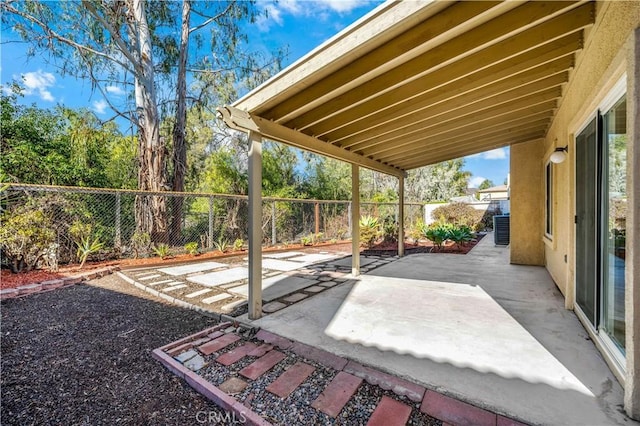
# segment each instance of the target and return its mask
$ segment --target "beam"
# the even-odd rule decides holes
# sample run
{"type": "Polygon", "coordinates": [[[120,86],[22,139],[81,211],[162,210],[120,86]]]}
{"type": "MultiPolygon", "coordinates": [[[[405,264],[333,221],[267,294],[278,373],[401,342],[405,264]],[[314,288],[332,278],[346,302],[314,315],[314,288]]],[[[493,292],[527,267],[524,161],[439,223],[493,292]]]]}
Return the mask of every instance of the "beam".
{"type": "Polygon", "coordinates": [[[259,319],[262,315],[262,199],[262,164],[261,153],[262,137],[258,132],[250,131],[249,136],[248,197],[249,221],[248,219],[249,251],[248,256],[249,270],[248,297],[249,319],[254,320],[259,319]]]}
{"type": "Polygon", "coordinates": [[[404,177],[400,176],[398,179],[399,186],[399,190],[398,219],[398,256],[400,257],[404,256],[404,201],[404,177]]]}
{"type": "Polygon", "coordinates": [[[352,192],[351,221],[352,227],[351,231],[352,239],[352,275],[355,277],[360,275],[360,246],[359,230],[360,210],[360,200],[359,189],[360,185],[359,180],[359,168],[357,164],[352,164],[352,192]]]}
{"type": "Polygon", "coordinates": [[[343,161],[397,177],[404,176],[405,171],[381,163],[377,161],[330,144],[319,139],[286,127],[263,118],[238,109],[232,106],[225,106],[217,109],[228,126],[239,131],[260,133],[265,138],[279,142],[311,152],[343,161]]]}

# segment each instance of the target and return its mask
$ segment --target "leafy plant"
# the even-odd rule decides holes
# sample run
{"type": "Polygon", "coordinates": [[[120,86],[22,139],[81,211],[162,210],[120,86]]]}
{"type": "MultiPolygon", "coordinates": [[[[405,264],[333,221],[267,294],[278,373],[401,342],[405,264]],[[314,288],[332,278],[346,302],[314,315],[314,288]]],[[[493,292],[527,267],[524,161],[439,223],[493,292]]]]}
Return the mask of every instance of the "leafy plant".
{"type": "Polygon", "coordinates": [[[90,255],[99,251],[103,247],[103,243],[100,241],[98,236],[95,236],[92,240],[90,236],[84,236],[78,241],[76,241],[77,249],[78,247],[76,254],[80,261],[81,261],[79,269],[82,269],[87,259],[90,255]]]}
{"type": "Polygon", "coordinates": [[[164,259],[171,255],[171,250],[168,244],[163,243],[159,243],[161,244],[151,246],[155,255],[164,259]]]}
{"type": "Polygon", "coordinates": [[[199,254],[199,246],[197,242],[188,242],[184,247],[186,252],[191,255],[195,256],[195,255],[199,254]]]}
{"type": "Polygon", "coordinates": [[[461,226],[453,226],[449,231],[449,237],[448,239],[454,242],[459,250],[461,246],[466,244],[470,242],[473,238],[473,234],[471,230],[468,226],[463,225],[461,226]]]}
{"type": "Polygon", "coordinates": [[[309,235],[301,237],[301,244],[304,246],[309,246],[313,245],[313,234],[309,234],[309,235]]]}
{"type": "Polygon", "coordinates": [[[151,248],[151,239],[149,234],[145,232],[143,233],[135,232],[131,239],[131,245],[134,252],[134,259],[138,258],[140,254],[144,253],[145,254],[149,252],[151,248]]]}
{"type": "Polygon", "coordinates": [[[429,226],[426,226],[423,230],[423,235],[429,240],[433,242],[436,247],[438,251],[442,251],[443,246],[446,241],[450,236],[451,226],[441,223],[436,223],[429,226]]]}
{"type": "Polygon", "coordinates": [[[4,258],[7,262],[12,272],[17,273],[24,270],[29,271],[35,268],[55,239],[55,231],[51,228],[51,219],[40,210],[22,209],[15,209],[5,213],[2,218],[2,227],[0,227],[0,247],[4,258]]]}
{"type": "Polygon", "coordinates": [[[393,217],[387,216],[384,220],[382,227],[382,231],[383,241],[386,243],[393,243],[397,242],[398,238],[398,232],[399,228],[393,217]]]}
{"type": "Polygon", "coordinates": [[[380,224],[378,218],[371,216],[362,216],[359,221],[360,245],[367,248],[371,248],[380,235],[380,224]]]}
{"type": "Polygon", "coordinates": [[[244,240],[239,238],[235,240],[233,244],[233,250],[236,251],[242,250],[242,249],[244,245],[244,240]]]}
{"type": "Polygon", "coordinates": [[[229,241],[225,239],[221,236],[218,240],[214,242],[215,248],[221,252],[221,253],[225,253],[229,248],[229,241]]]}
{"type": "Polygon", "coordinates": [[[483,212],[474,208],[467,203],[455,202],[436,208],[432,213],[432,218],[439,221],[458,225],[465,225],[474,230],[478,230],[478,228],[482,226],[483,212]]]}

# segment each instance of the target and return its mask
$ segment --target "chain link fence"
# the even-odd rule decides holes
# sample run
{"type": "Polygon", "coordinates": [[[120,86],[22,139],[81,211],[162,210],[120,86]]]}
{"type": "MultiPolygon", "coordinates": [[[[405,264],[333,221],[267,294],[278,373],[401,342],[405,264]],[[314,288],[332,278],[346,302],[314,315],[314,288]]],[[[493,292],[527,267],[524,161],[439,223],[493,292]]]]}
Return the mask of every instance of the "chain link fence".
{"type": "MultiPolygon", "coordinates": [[[[174,254],[186,251],[189,243],[201,252],[248,245],[248,200],[246,196],[218,194],[158,192],[17,184],[6,184],[0,202],[0,210],[10,213],[28,209],[43,211],[55,233],[57,256],[60,263],[68,263],[76,259],[78,234],[89,234],[101,242],[100,254],[94,257],[105,259],[146,255],[161,242],[166,244],[174,254]],[[136,225],[136,205],[150,205],[157,202],[164,206],[166,229],[162,237],[139,234],[136,225]]],[[[263,246],[299,243],[306,237],[315,241],[339,241],[351,238],[351,202],[342,200],[308,200],[264,197],[262,216],[263,246]]],[[[397,222],[398,204],[361,202],[361,215],[372,215],[381,219],[390,218],[397,222]]],[[[408,202],[405,206],[405,228],[409,228],[424,216],[423,204],[408,202]]]]}

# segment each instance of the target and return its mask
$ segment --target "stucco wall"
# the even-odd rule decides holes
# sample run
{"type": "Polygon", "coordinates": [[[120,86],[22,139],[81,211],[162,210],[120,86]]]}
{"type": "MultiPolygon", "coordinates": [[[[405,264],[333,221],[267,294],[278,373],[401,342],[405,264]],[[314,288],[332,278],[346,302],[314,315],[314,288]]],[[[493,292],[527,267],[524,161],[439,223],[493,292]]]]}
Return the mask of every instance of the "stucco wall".
{"type": "Polygon", "coordinates": [[[544,203],[541,181],[543,177],[541,164],[544,144],[539,140],[511,146],[510,155],[511,188],[510,249],[511,263],[529,265],[544,265],[544,252],[542,239],[544,215],[540,208],[544,203]]]}
{"type": "Polygon", "coordinates": [[[588,32],[587,42],[567,85],[561,104],[544,141],[543,159],[539,166],[544,168],[544,162],[556,147],[569,146],[569,155],[566,162],[554,166],[555,180],[554,194],[556,203],[555,209],[553,241],[545,244],[545,265],[566,298],[568,308],[573,307],[574,254],[575,246],[574,241],[575,189],[575,135],[583,124],[595,113],[597,106],[622,74],[626,71],[627,41],[635,28],[640,24],[640,2],[598,2],[597,7],[597,15],[596,24],[588,32]]]}

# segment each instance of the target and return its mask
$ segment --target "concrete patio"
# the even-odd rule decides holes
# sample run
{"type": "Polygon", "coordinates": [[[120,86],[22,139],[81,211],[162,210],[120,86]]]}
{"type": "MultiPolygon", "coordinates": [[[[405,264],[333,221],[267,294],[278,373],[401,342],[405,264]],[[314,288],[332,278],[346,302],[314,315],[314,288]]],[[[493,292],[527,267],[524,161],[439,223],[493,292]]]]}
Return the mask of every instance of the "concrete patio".
{"type": "Polygon", "coordinates": [[[375,367],[484,408],[533,424],[599,425],[604,424],[638,424],[622,414],[623,391],[573,312],[565,310],[562,297],[545,269],[540,267],[510,265],[508,248],[495,247],[490,234],[467,255],[418,254],[405,257],[316,296],[258,320],[253,324],[272,332],[375,367]]]}

